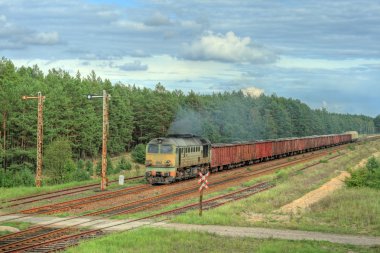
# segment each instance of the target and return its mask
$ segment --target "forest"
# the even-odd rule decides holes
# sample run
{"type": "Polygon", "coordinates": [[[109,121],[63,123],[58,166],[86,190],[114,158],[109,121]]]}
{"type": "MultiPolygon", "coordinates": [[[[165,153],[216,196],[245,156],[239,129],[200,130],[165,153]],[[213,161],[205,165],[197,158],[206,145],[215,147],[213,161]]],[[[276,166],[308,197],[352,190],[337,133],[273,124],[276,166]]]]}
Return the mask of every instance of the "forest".
{"type": "Polygon", "coordinates": [[[150,139],[172,133],[194,133],[208,138],[214,143],[266,139],[339,133],[350,130],[355,130],[363,134],[370,134],[380,130],[380,116],[373,118],[368,116],[332,113],[324,109],[312,109],[300,100],[269,95],[254,97],[246,95],[239,91],[208,94],[199,94],[193,91],[186,94],[180,90],[168,91],[161,83],[157,83],[154,89],[144,88],[122,83],[113,83],[100,77],[94,72],[84,77],[78,72],[74,77],[62,69],[52,69],[47,73],[43,73],[38,66],[17,68],[10,60],[2,58],[0,62],[0,173],[16,174],[21,171],[28,174],[33,174],[35,170],[36,154],[37,112],[37,100],[21,100],[22,95],[36,96],[39,91],[46,97],[44,104],[44,151],[46,155],[56,150],[69,153],[68,158],[74,161],[95,159],[100,156],[102,139],[102,99],[87,100],[87,94],[102,94],[102,90],[106,90],[111,96],[110,104],[108,154],[113,156],[130,150],[137,145],[147,143],[150,139]]]}

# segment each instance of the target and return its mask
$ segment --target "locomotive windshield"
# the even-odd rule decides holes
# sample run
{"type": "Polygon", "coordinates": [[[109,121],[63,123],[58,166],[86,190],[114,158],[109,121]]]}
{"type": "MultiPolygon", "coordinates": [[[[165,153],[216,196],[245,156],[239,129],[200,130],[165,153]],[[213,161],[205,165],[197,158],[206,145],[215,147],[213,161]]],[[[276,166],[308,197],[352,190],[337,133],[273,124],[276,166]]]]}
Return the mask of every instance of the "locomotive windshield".
{"type": "Polygon", "coordinates": [[[171,145],[162,145],[161,148],[161,153],[166,154],[173,153],[173,146],[171,145]]]}
{"type": "Polygon", "coordinates": [[[150,153],[154,153],[169,154],[173,153],[173,146],[171,145],[162,145],[154,144],[150,144],[149,143],[147,152],[150,153]]]}
{"type": "Polygon", "coordinates": [[[148,153],[158,153],[159,151],[159,146],[156,144],[149,144],[148,147],[148,153]]]}

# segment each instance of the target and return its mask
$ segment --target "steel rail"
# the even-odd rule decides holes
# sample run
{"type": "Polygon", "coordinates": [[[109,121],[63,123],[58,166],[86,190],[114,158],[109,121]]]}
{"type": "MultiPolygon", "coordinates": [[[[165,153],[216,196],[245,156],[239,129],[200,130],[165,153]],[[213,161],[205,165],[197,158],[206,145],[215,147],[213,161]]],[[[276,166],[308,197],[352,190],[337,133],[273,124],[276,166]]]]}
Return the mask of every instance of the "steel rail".
{"type": "MultiPolygon", "coordinates": [[[[220,196],[210,199],[205,201],[206,204],[214,199],[219,199],[224,198],[233,194],[237,194],[235,193],[240,192],[246,191],[253,188],[254,187],[258,187],[256,186],[266,184],[266,182],[264,183],[258,184],[254,186],[250,187],[237,191],[220,196]]],[[[161,214],[154,214],[156,215],[152,215],[145,217],[126,222],[127,223],[143,219],[147,219],[152,217],[156,217],[161,214]]],[[[87,233],[86,231],[85,233],[81,233],[76,235],[71,236],[65,236],[63,239],[73,238],[73,237],[82,235],[87,233]]],[[[18,248],[17,251],[36,247],[39,245],[31,245],[33,246],[28,246],[25,248],[18,248]]],[[[79,225],[80,224],[75,224],[75,225],[55,231],[56,232],[65,230],[71,227],[75,227],[79,225]]],[[[174,211],[179,210],[187,207],[188,209],[189,205],[184,207],[179,208],[172,210],[170,211],[172,212],[176,212],[174,211]]],[[[120,223],[118,224],[112,226],[118,226],[126,223],[120,223]]],[[[59,238],[52,241],[55,242],[58,240],[63,240],[61,239],[63,238],[59,238]]],[[[92,222],[95,220],[90,220],[92,221],[88,221],[81,223],[83,224],[88,222],[92,222]]],[[[113,216],[121,213],[119,212],[115,214],[110,215],[113,216]]],[[[169,213],[164,211],[161,215],[165,213],[169,213]]],[[[337,158],[335,157],[331,157],[330,159],[337,158]]],[[[260,191],[258,191],[251,194],[251,195],[256,193],[260,191]]],[[[197,205],[197,203],[196,203],[191,206],[197,205]]],[[[48,233],[50,234],[54,234],[53,232],[48,233]]],[[[11,252],[15,252],[13,251],[8,251],[11,252]]],[[[280,166],[276,166],[274,167],[278,167],[280,166]]],[[[255,171],[256,173],[259,171],[255,171]]],[[[310,167],[310,164],[309,166],[306,167],[310,167]]],[[[303,161],[298,161],[301,162],[303,161]]],[[[269,186],[268,189],[270,188],[269,186]]],[[[105,217],[100,217],[103,218],[105,217]]],[[[93,229],[92,232],[94,231],[93,229]]],[[[37,238],[32,238],[35,239],[37,238]]]]}
{"type": "MultiPolygon", "coordinates": [[[[0,207],[0,209],[8,208],[11,207],[23,204],[34,202],[51,198],[54,198],[66,195],[68,195],[72,194],[89,190],[98,188],[99,183],[93,183],[95,184],[91,184],[75,187],[69,188],[56,191],[38,194],[15,199],[7,200],[3,200],[0,204],[15,202],[26,200],[28,201],[7,206],[0,207]],[[46,197],[34,200],[29,200],[28,199],[38,198],[39,197],[46,196],[49,195],[54,195],[50,197],[46,197]],[[64,192],[69,192],[65,194],[64,192]]],[[[123,181],[127,181],[134,180],[139,178],[143,178],[143,176],[139,176],[135,177],[127,178],[123,181]]],[[[111,183],[118,182],[118,180],[113,180],[109,182],[111,183]]]]}

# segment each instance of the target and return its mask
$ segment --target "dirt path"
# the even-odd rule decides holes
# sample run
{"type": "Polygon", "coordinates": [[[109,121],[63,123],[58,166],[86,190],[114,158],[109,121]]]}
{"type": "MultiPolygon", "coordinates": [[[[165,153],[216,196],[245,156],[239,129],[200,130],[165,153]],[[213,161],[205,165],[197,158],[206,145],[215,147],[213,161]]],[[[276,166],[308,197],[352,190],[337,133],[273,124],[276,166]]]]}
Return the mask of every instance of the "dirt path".
{"type": "Polygon", "coordinates": [[[329,195],[334,191],[342,187],[343,187],[345,179],[351,175],[347,171],[342,171],[339,176],[332,179],[328,182],[323,185],[319,188],[308,193],[301,197],[286,205],[281,207],[279,210],[275,211],[277,213],[289,213],[298,214],[306,211],[312,204],[316,203],[329,195]]]}
{"type": "Polygon", "coordinates": [[[238,227],[207,225],[192,225],[186,224],[164,223],[157,223],[151,226],[187,231],[199,231],[213,233],[224,236],[239,237],[269,238],[283,239],[288,240],[307,240],[328,241],[334,243],[367,246],[371,246],[380,245],[380,237],[346,235],[315,232],[292,230],[285,230],[262,228],[238,227]]]}

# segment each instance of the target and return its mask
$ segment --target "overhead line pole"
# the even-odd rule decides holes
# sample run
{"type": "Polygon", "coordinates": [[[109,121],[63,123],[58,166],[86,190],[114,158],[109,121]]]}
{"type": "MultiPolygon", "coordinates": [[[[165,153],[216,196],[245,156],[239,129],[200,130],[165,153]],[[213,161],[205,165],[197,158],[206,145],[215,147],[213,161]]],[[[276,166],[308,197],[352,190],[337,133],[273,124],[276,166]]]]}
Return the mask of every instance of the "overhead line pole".
{"type": "Polygon", "coordinates": [[[102,173],[101,190],[105,190],[107,186],[107,179],[106,175],[107,167],[107,147],[108,131],[109,127],[108,112],[108,96],[105,90],[103,90],[103,124],[102,145],[102,173]]]}
{"type": "Polygon", "coordinates": [[[37,99],[38,101],[38,109],[37,130],[37,162],[36,175],[35,179],[36,187],[41,187],[42,175],[43,155],[43,104],[45,97],[46,96],[42,96],[41,92],[38,92],[38,96],[37,97],[27,96],[22,96],[23,101],[24,100],[33,99],[37,99]]]}
{"type": "Polygon", "coordinates": [[[104,90],[103,89],[103,94],[102,96],[98,95],[87,95],[88,100],[89,99],[96,98],[103,98],[103,123],[102,144],[102,161],[101,180],[101,189],[102,191],[106,189],[107,185],[107,144],[109,128],[109,103],[110,95],[104,90]]]}

